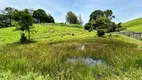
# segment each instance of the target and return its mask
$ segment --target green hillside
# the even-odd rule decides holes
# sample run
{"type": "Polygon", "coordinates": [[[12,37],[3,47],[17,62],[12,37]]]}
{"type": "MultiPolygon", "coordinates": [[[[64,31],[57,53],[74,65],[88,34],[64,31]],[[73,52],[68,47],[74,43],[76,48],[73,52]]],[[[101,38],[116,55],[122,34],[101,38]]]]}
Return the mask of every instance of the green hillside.
{"type": "Polygon", "coordinates": [[[131,21],[129,21],[125,23],[123,23],[123,26],[126,27],[127,30],[129,31],[142,32],[142,18],[139,18],[131,21]]]}
{"type": "Polygon", "coordinates": [[[98,80],[96,79],[103,80],[101,79],[108,80],[121,80],[142,79],[142,75],[141,77],[142,71],[142,53],[142,49],[141,41],[121,35],[111,35],[111,37],[107,35],[103,37],[97,37],[95,31],[90,33],[82,28],[77,28],[61,26],[54,26],[39,24],[35,24],[32,29],[33,33],[31,37],[34,42],[29,44],[18,44],[20,32],[16,31],[14,27],[0,29],[0,65],[0,80],[98,80]],[[81,62],[82,58],[88,58],[88,57],[96,61],[100,61],[100,59],[103,63],[95,65],[97,64],[90,65],[90,63],[87,64],[82,61],[81,62]],[[69,59],[76,59],[76,61],[70,62],[69,59]]]}
{"type": "MultiPolygon", "coordinates": [[[[42,41],[46,40],[47,42],[51,41],[49,42],[54,41],[61,41],[65,39],[67,40],[71,39],[82,38],[91,36],[95,36],[97,34],[95,33],[91,33],[86,30],[84,30],[83,27],[81,28],[66,27],[64,26],[55,26],[57,25],[53,26],[44,24],[36,24],[34,25],[33,26],[31,32],[31,38],[35,41],[42,41]]],[[[20,31],[16,30],[16,28],[15,27],[12,27],[8,28],[4,28],[0,29],[0,44],[5,44],[9,43],[18,42],[20,38],[20,31]]]]}

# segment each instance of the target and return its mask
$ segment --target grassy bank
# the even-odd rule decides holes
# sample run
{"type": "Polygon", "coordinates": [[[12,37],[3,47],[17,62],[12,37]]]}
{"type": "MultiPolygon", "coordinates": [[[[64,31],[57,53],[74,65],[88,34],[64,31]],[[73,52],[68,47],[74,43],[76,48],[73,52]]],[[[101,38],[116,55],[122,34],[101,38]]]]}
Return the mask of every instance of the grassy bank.
{"type": "Polygon", "coordinates": [[[125,22],[127,23],[123,23],[123,26],[129,31],[142,32],[142,18],[139,18],[131,21],[125,22]]]}

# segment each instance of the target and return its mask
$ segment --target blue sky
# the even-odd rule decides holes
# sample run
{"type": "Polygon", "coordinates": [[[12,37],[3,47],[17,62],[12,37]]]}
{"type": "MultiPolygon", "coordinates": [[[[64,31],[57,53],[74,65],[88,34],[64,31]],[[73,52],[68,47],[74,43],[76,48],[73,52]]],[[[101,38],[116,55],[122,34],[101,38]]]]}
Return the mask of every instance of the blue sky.
{"type": "Polygon", "coordinates": [[[124,22],[141,17],[142,17],[142,0],[0,0],[0,8],[1,10],[8,6],[14,7],[20,9],[28,8],[32,9],[36,9],[40,8],[45,10],[46,12],[51,14],[55,19],[56,22],[64,22],[65,20],[65,16],[68,11],[72,11],[77,15],[81,15],[84,22],[85,24],[88,21],[89,17],[89,15],[95,10],[99,10],[97,9],[104,10],[109,9],[113,10],[114,14],[117,17],[113,20],[116,22],[124,22]]]}

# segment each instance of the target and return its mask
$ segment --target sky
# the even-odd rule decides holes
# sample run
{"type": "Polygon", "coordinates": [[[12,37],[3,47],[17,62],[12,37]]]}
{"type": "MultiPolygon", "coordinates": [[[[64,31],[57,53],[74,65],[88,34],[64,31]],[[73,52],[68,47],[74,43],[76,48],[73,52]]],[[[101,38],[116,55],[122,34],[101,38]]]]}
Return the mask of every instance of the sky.
{"type": "Polygon", "coordinates": [[[77,15],[78,17],[80,14],[84,23],[88,22],[89,18],[89,16],[93,11],[98,10],[105,10],[109,9],[112,10],[116,18],[112,21],[119,22],[124,22],[138,18],[142,17],[142,0],[0,0],[0,10],[4,9],[6,7],[13,7],[21,10],[25,8],[34,9],[34,10],[39,9],[44,9],[46,12],[47,13],[51,14],[54,18],[56,22],[65,22],[65,16],[68,11],[71,11],[77,15]]]}

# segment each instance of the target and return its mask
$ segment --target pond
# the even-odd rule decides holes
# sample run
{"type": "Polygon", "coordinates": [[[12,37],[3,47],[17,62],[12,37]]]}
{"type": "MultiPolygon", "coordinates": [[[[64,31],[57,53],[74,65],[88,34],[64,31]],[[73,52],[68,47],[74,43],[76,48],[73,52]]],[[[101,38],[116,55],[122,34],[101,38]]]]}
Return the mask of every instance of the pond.
{"type": "Polygon", "coordinates": [[[69,58],[68,57],[67,62],[73,63],[80,62],[87,65],[91,66],[96,65],[100,65],[105,64],[103,60],[99,59],[96,59],[96,60],[92,58],[88,57],[85,58],[85,57],[81,58],[69,58]]]}

